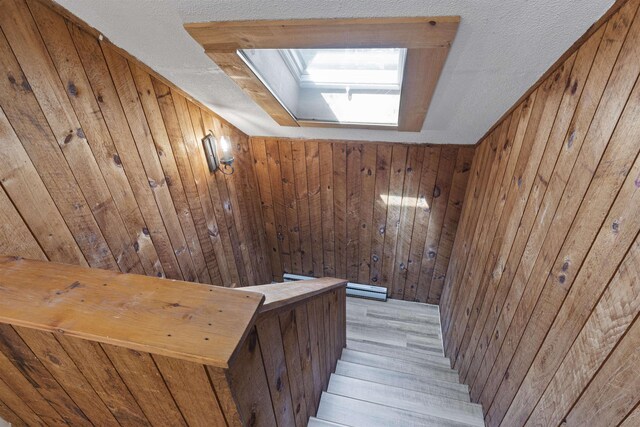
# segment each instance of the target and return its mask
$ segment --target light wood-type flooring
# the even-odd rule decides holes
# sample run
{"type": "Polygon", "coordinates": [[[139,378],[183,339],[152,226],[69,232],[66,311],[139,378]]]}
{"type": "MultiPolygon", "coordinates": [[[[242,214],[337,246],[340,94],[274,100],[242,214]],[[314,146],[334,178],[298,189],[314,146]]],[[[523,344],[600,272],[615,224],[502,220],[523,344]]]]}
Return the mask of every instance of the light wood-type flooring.
{"type": "Polygon", "coordinates": [[[458,372],[450,368],[450,361],[443,354],[438,306],[394,300],[382,302],[347,297],[347,345],[330,380],[327,391],[323,393],[317,415],[309,420],[309,427],[338,426],[369,427],[386,426],[484,426],[481,406],[470,402],[467,386],[458,382],[458,372]]]}

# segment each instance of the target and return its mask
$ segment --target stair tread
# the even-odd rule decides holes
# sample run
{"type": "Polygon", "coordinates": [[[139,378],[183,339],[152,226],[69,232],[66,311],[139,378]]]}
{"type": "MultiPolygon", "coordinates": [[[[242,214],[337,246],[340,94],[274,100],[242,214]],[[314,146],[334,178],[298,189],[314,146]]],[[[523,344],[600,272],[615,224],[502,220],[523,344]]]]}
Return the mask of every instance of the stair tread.
{"type": "Polygon", "coordinates": [[[387,369],[363,365],[342,361],[338,361],[335,372],[336,374],[392,386],[455,399],[469,402],[468,388],[466,385],[455,382],[438,379],[422,374],[413,374],[387,370],[387,369]]]}
{"type": "Polygon", "coordinates": [[[356,340],[347,336],[347,348],[363,352],[381,355],[410,361],[419,362],[429,359],[439,359],[445,357],[441,352],[428,351],[420,348],[414,348],[402,346],[398,346],[365,340],[356,340]]]}
{"type": "Polygon", "coordinates": [[[427,426],[466,427],[473,425],[435,416],[410,411],[333,394],[328,392],[323,392],[316,418],[353,427],[388,426],[427,426]]]}
{"type": "Polygon", "coordinates": [[[346,323],[348,328],[358,328],[365,330],[370,328],[388,331],[392,331],[403,334],[414,335],[427,339],[431,339],[440,341],[440,334],[439,325],[435,323],[430,325],[419,323],[415,324],[411,323],[386,319],[381,319],[350,314],[347,317],[346,323]]]}
{"type": "Polygon", "coordinates": [[[325,420],[314,417],[310,417],[307,427],[348,427],[343,424],[340,424],[325,420]]]}
{"type": "Polygon", "coordinates": [[[358,326],[347,325],[347,335],[351,341],[370,342],[388,346],[406,349],[410,349],[440,356],[443,356],[443,349],[439,338],[429,338],[421,337],[417,335],[390,330],[386,330],[378,328],[369,328],[358,326]]]}
{"type": "Polygon", "coordinates": [[[409,361],[396,358],[390,356],[386,356],[344,348],[342,355],[341,360],[370,366],[383,368],[396,371],[411,373],[420,373],[426,370],[435,370],[443,372],[450,372],[458,378],[456,371],[450,368],[448,359],[443,357],[441,361],[428,360],[420,361],[409,361]]]}
{"type": "Polygon", "coordinates": [[[439,317],[440,316],[439,309],[437,305],[419,303],[394,299],[389,299],[386,301],[379,301],[354,298],[347,298],[347,305],[354,305],[363,306],[383,311],[386,310],[396,313],[399,311],[413,313],[421,315],[439,317]]]}
{"type": "Polygon", "coordinates": [[[449,398],[391,386],[354,378],[333,374],[330,380],[327,392],[338,395],[396,408],[438,417],[471,425],[483,426],[483,413],[480,405],[449,398]]]}
{"type": "Polygon", "coordinates": [[[457,384],[459,384],[459,379],[456,371],[450,369],[446,370],[425,368],[421,370],[417,369],[413,369],[413,367],[408,365],[404,367],[396,364],[396,369],[402,369],[404,370],[388,369],[385,367],[367,365],[356,362],[355,363],[348,360],[341,360],[342,363],[350,363],[365,367],[369,367],[379,369],[386,371],[388,375],[394,375],[397,377],[403,377],[420,378],[426,380],[437,380],[457,384]]]}

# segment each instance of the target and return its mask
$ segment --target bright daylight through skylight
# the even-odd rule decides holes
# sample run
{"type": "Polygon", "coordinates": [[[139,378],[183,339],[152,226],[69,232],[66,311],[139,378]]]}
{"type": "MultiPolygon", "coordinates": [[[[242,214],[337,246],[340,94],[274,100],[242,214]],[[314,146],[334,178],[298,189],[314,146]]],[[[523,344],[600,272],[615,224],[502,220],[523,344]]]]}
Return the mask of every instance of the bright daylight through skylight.
{"type": "Polygon", "coordinates": [[[396,126],[398,122],[401,90],[406,53],[406,49],[386,48],[374,49],[246,49],[237,52],[242,58],[296,120],[302,120],[337,123],[396,126]]]}

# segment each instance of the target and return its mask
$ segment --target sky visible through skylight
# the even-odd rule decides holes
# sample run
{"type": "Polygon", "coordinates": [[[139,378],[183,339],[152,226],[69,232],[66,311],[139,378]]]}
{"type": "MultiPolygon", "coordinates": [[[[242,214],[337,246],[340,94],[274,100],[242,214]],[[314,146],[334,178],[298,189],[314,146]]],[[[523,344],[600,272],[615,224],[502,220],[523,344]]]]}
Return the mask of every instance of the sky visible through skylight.
{"type": "Polygon", "coordinates": [[[308,120],[339,123],[381,125],[397,126],[406,49],[388,48],[376,48],[374,49],[284,49],[278,50],[266,49],[241,51],[240,55],[251,67],[274,95],[297,120],[308,120]]]}

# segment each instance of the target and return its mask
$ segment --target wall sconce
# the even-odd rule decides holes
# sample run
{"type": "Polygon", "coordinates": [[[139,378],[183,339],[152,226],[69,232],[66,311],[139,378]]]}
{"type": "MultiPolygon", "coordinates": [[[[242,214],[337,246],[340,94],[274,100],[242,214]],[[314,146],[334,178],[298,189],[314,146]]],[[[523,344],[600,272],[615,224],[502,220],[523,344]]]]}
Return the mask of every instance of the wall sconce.
{"type": "Polygon", "coordinates": [[[210,129],[209,132],[202,140],[204,148],[209,169],[212,173],[219,169],[223,174],[230,175],[234,173],[234,169],[232,165],[234,161],[234,157],[231,154],[231,145],[228,137],[223,135],[220,139],[220,148],[222,152],[222,157],[218,156],[217,148],[218,140],[210,129]]]}

